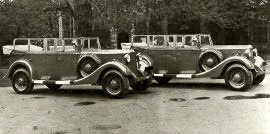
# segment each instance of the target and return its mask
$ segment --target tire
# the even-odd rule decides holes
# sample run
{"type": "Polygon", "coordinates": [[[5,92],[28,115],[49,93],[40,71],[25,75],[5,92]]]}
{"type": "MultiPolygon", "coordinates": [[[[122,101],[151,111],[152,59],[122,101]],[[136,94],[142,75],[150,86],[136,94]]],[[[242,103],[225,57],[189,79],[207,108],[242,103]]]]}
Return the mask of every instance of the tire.
{"type": "Polygon", "coordinates": [[[152,77],[150,77],[150,78],[143,81],[141,81],[135,84],[131,85],[131,88],[136,91],[146,91],[149,86],[151,85],[152,81],[152,77]]]}
{"type": "Polygon", "coordinates": [[[265,74],[260,74],[262,75],[259,75],[253,79],[253,83],[251,84],[256,85],[257,85],[261,83],[264,79],[265,78],[265,74]]]}
{"type": "Polygon", "coordinates": [[[217,65],[218,65],[220,61],[216,54],[212,53],[206,53],[208,54],[204,54],[200,59],[199,62],[199,66],[201,71],[206,71],[211,69],[217,65]]]}
{"type": "Polygon", "coordinates": [[[50,84],[46,84],[46,85],[50,90],[55,91],[56,91],[60,88],[61,88],[62,85],[50,84]]]}
{"type": "Polygon", "coordinates": [[[154,77],[155,80],[160,84],[166,84],[173,78],[171,77],[154,77]]]}
{"type": "Polygon", "coordinates": [[[123,74],[116,70],[108,70],[110,71],[106,72],[103,78],[102,83],[102,87],[104,91],[109,97],[114,98],[118,98],[118,99],[122,98],[128,94],[129,86],[129,82],[128,78],[123,75],[123,74]]]}
{"type": "Polygon", "coordinates": [[[19,94],[26,94],[30,93],[33,89],[34,85],[31,80],[30,77],[30,75],[28,71],[24,69],[18,69],[17,72],[16,70],[12,76],[12,86],[15,92],[19,94]]]}
{"type": "Polygon", "coordinates": [[[240,91],[245,91],[249,88],[251,87],[253,80],[253,75],[251,71],[244,66],[240,64],[234,64],[230,66],[225,73],[225,80],[226,84],[230,86],[233,90],[240,91]]]}
{"type": "Polygon", "coordinates": [[[82,60],[79,64],[78,70],[80,77],[85,77],[92,73],[93,72],[98,68],[98,66],[97,62],[92,59],[86,59],[82,60]]]}

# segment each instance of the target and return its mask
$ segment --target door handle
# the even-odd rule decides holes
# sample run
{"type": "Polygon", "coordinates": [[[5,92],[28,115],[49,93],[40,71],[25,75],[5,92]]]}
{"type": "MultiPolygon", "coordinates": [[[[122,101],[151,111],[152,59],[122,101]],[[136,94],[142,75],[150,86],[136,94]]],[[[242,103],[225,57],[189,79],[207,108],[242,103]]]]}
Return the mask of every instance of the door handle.
{"type": "Polygon", "coordinates": [[[58,61],[62,61],[62,59],[57,59],[58,61]]]}

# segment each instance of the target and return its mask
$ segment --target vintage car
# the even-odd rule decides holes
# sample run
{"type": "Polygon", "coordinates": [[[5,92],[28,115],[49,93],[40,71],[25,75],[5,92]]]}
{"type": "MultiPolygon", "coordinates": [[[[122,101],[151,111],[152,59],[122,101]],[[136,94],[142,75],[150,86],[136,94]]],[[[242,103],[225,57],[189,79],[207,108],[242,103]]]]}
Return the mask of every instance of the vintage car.
{"type": "Polygon", "coordinates": [[[151,71],[152,67],[144,64],[140,53],[136,53],[132,50],[101,50],[98,38],[18,38],[13,40],[13,45],[9,45],[3,46],[3,53],[9,55],[10,63],[11,64],[8,71],[5,76],[9,78],[12,82],[13,89],[19,94],[28,93],[32,91],[34,84],[44,84],[50,89],[55,90],[59,89],[62,85],[85,84],[95,84],[102,85],[103,90],[111,97],[116,98],[121,98],[127,95],[130,86],[135,90],[146,90],[151,83],[152,74],[151,71]]]}
{"type": "Polygon", "coordinates": [[[260,83],[264,80],[265,74],[265,67],[266,63],[258,54],[257,49],[253,49],[252,45],[213,45],[210,34],[194,34],[190,35],[133,35],[130,43],[122,43],[121,45],[122,49],[129,49],[131,48],[142,53],[144,62],[151,63],[154,67],[153,71],[155,80],[161,83],[168,83],[173,78],[201,78],[206,77],[224,79],[229,86],[235,90],[246,90],[253,84],[255,85],[260,83]]]}

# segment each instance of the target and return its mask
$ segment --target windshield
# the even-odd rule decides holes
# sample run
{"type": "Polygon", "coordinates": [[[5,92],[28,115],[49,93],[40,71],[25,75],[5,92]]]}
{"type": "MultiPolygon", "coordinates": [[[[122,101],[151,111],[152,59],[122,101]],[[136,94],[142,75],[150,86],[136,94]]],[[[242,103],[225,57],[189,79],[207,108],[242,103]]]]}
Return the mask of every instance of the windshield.
{"type": "Polygon", "coordinates": [[[202,35],[201,38],[201,45],[212,45],[212,42],[210,36],[206,35],[202,35]]]}

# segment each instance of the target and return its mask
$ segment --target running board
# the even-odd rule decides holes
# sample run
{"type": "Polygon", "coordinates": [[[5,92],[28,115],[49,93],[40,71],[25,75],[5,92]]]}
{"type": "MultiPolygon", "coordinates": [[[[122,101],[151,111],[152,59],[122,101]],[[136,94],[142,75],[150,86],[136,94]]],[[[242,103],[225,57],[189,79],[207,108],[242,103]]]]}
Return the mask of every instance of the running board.
{"type": "Polygon", "coordinates": [[[193,74],[154,74],[154,77],[172,77],[176,78],[189,79],[194,78],[195,75],[193,74]]]}
{"type": "Polygon", "coordinates": [[[70,85],[74,83],[72,80],[57,81],[51,80],[33,80],[33,83],[36,84],[44,84],[44,85],[48,84],[63,85],[70,85]]]}

